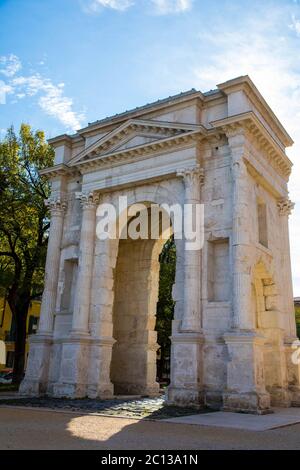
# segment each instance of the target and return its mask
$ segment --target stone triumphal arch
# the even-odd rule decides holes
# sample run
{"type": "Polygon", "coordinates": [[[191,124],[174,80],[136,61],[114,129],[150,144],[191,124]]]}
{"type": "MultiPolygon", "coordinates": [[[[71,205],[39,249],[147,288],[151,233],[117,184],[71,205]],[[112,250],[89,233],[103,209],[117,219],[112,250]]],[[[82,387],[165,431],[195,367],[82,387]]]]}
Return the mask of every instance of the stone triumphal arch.
{"type": "Polygon", "coordinates": [[[164,239],[143,239],[121,238],[102,240],[96,234],[98,204],[109,203],[116,205],[120,196],[127,196],[129,206],[139,203],[149,204],[204,204],[204,244],[201,250],[186,250],[186,239],[176,239],[177,262],[173,298],[176,303],[172,328],[171,377],[167,398],[170,403],[257,412],[267,411],[271,406],[300,406],[300,366],[292,361],[293,345],[296,338],[289,250],[288,217],[294,205],[289,201],[287,185],[292,165],[285,152],[292,140],[247,75],[221,84],[216,89],[206,93],[193,90],[92,123],[74,135],[62,135],[50,140],[55,150],[55,166],[41,172],[51,180],[52,190],[48,203],[51,214],[51,222],[39,332],[31,338],[29,361],[20,392],[35,396],[45,394],[52,396],[107,398],[117,394],[157,395],[155,314],[158,293],[159,257],[164,239]]]}

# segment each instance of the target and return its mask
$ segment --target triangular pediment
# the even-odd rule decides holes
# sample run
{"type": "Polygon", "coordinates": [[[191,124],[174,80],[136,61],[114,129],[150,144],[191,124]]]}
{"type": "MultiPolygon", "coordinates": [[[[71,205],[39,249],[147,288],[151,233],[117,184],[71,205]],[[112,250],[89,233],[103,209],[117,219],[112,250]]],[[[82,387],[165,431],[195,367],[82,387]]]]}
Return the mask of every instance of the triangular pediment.
{"type": "Polygon", "coordinates": [[[123,124],[95,142],[82,151],[69,162],[71,166],[92,160],[104,157],[111,154],[116,154],[133,149],[142,149],[154,143],[158,143],[184,135],[192,132],[199,131],[199,126],[187,124],[169,123],[150,120],[130,120],[123,124]]]}
{"type": "Polygon", "coordinates": [[[122,141],[118,143],[115,147],[110,147],[104,154],[114,151],[118,151],[125,150],[127,149],[145,145],[163,138],[163,136],[157,135],[152,135],[149,133],[145,132],[143,133],[139,133],[133,134],[128,137],[122,141]]]}

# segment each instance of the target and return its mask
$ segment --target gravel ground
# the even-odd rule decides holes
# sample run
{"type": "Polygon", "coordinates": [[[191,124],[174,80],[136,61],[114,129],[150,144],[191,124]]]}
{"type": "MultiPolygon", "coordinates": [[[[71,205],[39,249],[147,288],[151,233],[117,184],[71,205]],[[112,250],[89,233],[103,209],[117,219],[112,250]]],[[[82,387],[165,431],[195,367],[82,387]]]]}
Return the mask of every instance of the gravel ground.
{"type": "Polygon", "coordinates": [[[42,409],[10,408],[0,408],[0,450],[14,449],[36,449],[53,450],[57,449],[70,450],[80,449],[93,450],[133,450],[137,449],[146,450],[184,450],[249,449],[300,449],[300,424],[270,431],[258,432],[169,423],[158,421],[140,420],[102,416],[88,415],[83,416],[75,413],[48,411],[42,409]]]}
{"type": "Polygon", "coordinates": [[[134,418],[163,419],[190,415],[198,413],[208,412],[210,410],[204,409],[198,411],[191,407],[184,408],[173,406],[167,406],[164,401],[164,396],[156,398],[122,399],[104,400],[80,399],[73,400],[69,399],[39,398],[14,398],[9,400],[0,398],[0,405],[7,405],[59,409],[75,411],[84,411],[88,413],[96,413],[104,415],[116,415],[134,418]]]}

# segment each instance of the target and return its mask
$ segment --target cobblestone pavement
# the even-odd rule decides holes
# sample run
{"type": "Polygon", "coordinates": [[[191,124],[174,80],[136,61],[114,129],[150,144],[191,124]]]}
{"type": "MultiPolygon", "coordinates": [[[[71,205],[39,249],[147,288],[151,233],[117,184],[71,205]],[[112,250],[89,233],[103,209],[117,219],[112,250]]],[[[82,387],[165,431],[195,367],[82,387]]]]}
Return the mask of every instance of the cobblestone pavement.
{"type": "Polygon", "coordinates": [[[64,399],[44,397],[45,398],[14,398],[6,399],[0,397],[0,405],[7,405],[44,408],[59,409],[75,411],[82,411],[104,415],[109,415],[122,416],[136,418],[161,419],[190,415],[198,413],[208,412],[208,409],[197,410],[189,407],[184,408],[180,407],[166,405],[164,396],[153,398],[128,398],[105,400],[79,399],[64,399]]]}

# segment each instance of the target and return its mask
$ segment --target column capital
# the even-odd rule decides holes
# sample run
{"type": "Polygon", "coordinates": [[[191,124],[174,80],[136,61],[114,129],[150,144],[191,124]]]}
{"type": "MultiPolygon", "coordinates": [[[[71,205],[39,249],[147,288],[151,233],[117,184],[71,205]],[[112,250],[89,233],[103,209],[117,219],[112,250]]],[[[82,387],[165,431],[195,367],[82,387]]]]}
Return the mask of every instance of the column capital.
{"type": "Polygon", "coordinates": [[[76,192],[74,197],[78,200],[80,200],[81,204],[83,210],[88,209],[94,209],[97,205],[98,204],[100,199],[99,194],[96,193],[92,191],[90,192],[76,192]]]}
{"type": "Polygon", "coordinates": [[[282,216],[287,216],[291,215],[292,210],[294,209],[295,203],[294,203],[288,198],[284,198],[277,201],[277,206],[279,211],[279,215],[282,216]]]}
{"type": "Polygon", "coordinates": [[[61,194],[53,196],[52,196],[48,199],[44,201],[45,205],[48,207],[50,211],[52,216],[55,215],[63,215],[63,214],[67,207],[67,201],[65,196],[62,192],[61,194]]]}
{"type": "Polygon", "coordinates": [[[204,183],[204,170],[200,165],[196,165],[194,168],[180,169],[176,172],[178,177],[182,177],[186,186],[192,186],[192,185],[197,183],[201,185],[205,184],[204,183]]]}

